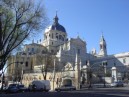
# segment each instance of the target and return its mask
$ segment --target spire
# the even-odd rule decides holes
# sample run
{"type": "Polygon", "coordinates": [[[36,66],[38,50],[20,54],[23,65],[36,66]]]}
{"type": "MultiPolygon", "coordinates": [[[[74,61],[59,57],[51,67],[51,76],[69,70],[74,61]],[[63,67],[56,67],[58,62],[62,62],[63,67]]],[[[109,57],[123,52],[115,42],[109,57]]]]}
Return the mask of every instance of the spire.
{"type": "Polygon", "coordinates": [[[105,41],[103,34],[103,31],[101,37],[100,41],[105,41]]]}
{"type": "Polygon", "coordinates": [[[57,16],[57,10],[56,12],[56,18],[57,16]]]}
{"type": "Polygon", "coordinates": [[[54,23],[57,24],[58,24],[58,19],[59,21],[57,14],[57,10],[56,12],[56,16],[54,18],[54,23]]]}

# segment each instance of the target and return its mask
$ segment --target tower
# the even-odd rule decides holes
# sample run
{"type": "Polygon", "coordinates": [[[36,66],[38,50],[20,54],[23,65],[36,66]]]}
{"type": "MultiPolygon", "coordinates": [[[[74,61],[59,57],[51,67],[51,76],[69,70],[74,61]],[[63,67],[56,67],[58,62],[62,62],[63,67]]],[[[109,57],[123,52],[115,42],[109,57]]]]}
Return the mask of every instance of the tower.
{"type": "Polygon", "coordinates": [[[48,51],[53,53],[57,53],[57,52],[59,49],[59,45],[61,45],[65,43],[67,39],[67,34],[65,28],[61,25],[60,25],[58,21],[59,19],[57,15],[57,12],[53,20],[53,24],[49,26],[49,27],[45,29],[44,38],[43,44],[46,48],[47,46],[48,51]]]}
{"type": "Polygon", "coordinates": [[[99,55],[102,56],[107,56],[107,47],[106,42],[104,38],[103,33],[100,40],[100,44],[99,42],[100,46],[100,50],[99,55]]]}

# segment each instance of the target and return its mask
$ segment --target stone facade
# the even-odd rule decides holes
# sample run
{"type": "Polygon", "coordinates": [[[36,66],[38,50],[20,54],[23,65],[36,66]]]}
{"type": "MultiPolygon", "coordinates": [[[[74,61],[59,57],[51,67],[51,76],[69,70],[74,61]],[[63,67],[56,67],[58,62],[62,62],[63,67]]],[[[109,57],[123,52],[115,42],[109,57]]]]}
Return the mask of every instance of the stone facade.
{"type": "Polygon", "coordinates": [[[129,64],[129,52],[121,53],[112,55],[108,55],[107,52],[107,47],[106,42],[103,35],[101,36],[100,43],[100,50],[98,54],[97,54],[95,49],[92,50],[91,53],[87,53],[87,43],[78,36],[75,38],[68,39],[67,37],[67,33],[65,29],[62,25],[59,24],[57,14],[54,19],[54,21],[52,25],[47,28],[46,29],[44,33],[44,40],[39,43],[34,43],[34,41],[33,40],[31,44],[26,44],[22,52],[18,52],[17,54],[13,56],[9,59],[8,64],[12,63],[13,64],[9,66],[8,73],[9,77],[10,75],[10,80],[14,80],[14,76],[16,78],[20,77],[22,80],[22,84],[23,82],[26,86],[28,85],[30,81],[32,81],[36,79],[41,80],[43,80],[42,73],[40,70],[35,70],[35,66],[47,66],[46,59],[47,56],[50,55],[52,56],[51,60],[51,65],[55,66],[49,70],[48,75],[46,79],[51,80],[51,83],[53,83],[52,87],[54,88],[64,84],[71,84],[75,86],[79,89],[82,84],[84,84],[88,83],[88,72],[92,72],[92,81],[95,82],[99,82],[105,74],[106,77],[107,75],[111,77],[111,68],[115,65],[118,70],[119,73],[121,73],[121,76],[124,80],[125,76],[127,79],[129,76],[129,68],[128,70],[129,64]],[[87,66],[89,70],[86,70],[85,66],[87,66]],[[53,71],[58,66],[58,70],[53,71]],[[55,65],[54,64],[54,60],[52,59],[55,59],[55,65]],[[106,63],[104,66],[104,62],[106,63]]]}

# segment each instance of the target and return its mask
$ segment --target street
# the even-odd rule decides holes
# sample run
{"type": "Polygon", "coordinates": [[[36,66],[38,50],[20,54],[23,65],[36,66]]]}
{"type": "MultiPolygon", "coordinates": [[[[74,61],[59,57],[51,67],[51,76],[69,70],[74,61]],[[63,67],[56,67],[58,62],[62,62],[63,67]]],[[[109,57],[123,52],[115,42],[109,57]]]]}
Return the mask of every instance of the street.
{"type": "Polygon", "coordinates": [[[129,88],[127,87],[123,87],[119,88],[101,88],[89,89],[91,90],[87,89],[74,91],[58,92],[53,91],[55,92],[50,91],[52,92],[27,92],[23,93],[7,94],[0,94],[0,97],[129,97],[129,88]]]}

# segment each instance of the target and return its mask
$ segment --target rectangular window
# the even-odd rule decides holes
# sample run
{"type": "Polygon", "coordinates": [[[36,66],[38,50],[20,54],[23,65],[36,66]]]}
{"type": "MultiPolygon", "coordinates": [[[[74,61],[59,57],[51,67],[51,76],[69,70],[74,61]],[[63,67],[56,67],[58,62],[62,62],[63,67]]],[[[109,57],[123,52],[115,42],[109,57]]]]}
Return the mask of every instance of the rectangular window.
{"type": "Polygon", "coordinates": [[[80,49],[78,49],[77,53],[78,51],[78,55],[80,55],[80,49]]]}
{"type": "Polygon", "coordinates": [[[126,63],[126,59],[124,57],[123,62],[124,63],[126,63]]]}
{"type": "Polygon", "coordinates": [[[52,40],[53,38],[53,32],[52,34],[52,40]]]}
{"type": "Polygon", "coordinates": [[[34,52],[34,48],[32,48],[32,52],[34,52]]]}

